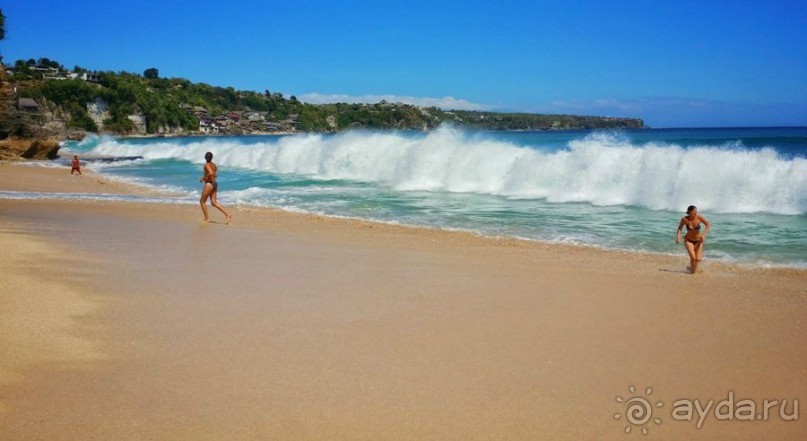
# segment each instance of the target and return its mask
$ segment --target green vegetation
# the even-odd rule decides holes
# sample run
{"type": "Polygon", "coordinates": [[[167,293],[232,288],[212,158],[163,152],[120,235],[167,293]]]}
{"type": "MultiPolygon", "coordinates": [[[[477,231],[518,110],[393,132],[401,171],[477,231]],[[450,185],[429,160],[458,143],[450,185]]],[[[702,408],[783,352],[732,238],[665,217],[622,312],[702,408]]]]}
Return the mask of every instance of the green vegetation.
{"type": "Polygon", "coordinates": [[[462,124],[475,128],[489,130],[541,130],[564,129],[603,129],[626,128],[638,128],[643,127],[642,121],[637,119],[586,116],[514,113],[504,113],[469,111],[455,111],[446,113],[455,115],[453,119],[462,124]]]}
{"type": "Polygon", "coordinates": [[[32,90],[31,97],[37,99],[42,103],[42,98],[46,97],[66,113],[71,116],[66,122],[68,127],[82,128],[91,132],[97,132],[98,128],[87,112],[86,103],[94,100],[92,87],[80,80],[70,80],[68,81],[44,81],[38,84],[39,87],[32,90]]]}
{"type": "Polygon", "coordinates": [[[535,130],[644,127],[640,119],[591,117],[585,116],[457,111],[445,111],[435,108],[421,108],[401,103],[353,104],[342,103],[317,105],[301,103],[294,95],[287,99],[281,93],[245,91],[208,85],[177,78],[160,78],[157,68],[146,69],[142,75],[125,72],[108,72],[92,73],[76,65],[71,74],[56,61],[42,58],[38,60],[17,60],[12,69],[12,78],[20,97],[31,97],[56,115],[61,115],[68,127],[76,127],[95,132],[99,129],[87,111],[87,104],[99,102],[107,105],[107,117],[103,122],[103,130],[123,134],[132,134],[138,129],[129,115],[145,116],[145,129],[147,133],[179,132],[196,134],[200,129],[200,122],[212,124],[216,121],[218,133],[249,133],[277,130],[293,130],[323,132],[357,128],[430,130],[445,122],[486,130],[535,130]]]}

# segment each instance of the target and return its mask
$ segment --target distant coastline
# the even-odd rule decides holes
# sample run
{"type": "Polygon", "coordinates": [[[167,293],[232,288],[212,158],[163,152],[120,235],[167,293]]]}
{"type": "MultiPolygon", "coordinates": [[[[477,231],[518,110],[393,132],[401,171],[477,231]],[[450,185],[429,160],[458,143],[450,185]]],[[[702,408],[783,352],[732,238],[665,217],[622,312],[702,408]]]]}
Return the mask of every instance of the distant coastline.
{"type": "Polygon", "coordinates": [[[70,72],[57,62],[43,58],[38,60],[18,60],[13,66],[2,68],[4,88],[3,101],[8,104],[8,110],[0,123],[0,135],[28,138],[80,139],[90,133],[124,136],[170,136],[259,135],[306,133],[333,133],[351,129],[387,129],[429,131],[449,122],[463,128],[498,131],[524,131],[646,128],[643,119],[602,116],[565,115],[449,110],[383,101],[373,104],[335,103],[331,104],[310,104],[299,101],[295,96],[285,97],[281,93],[244,91],[192,82],[181,78],[160,78],[156,69],[147,69],[142,75],[128,72],[92,71],[77,67],[70,72]]]}

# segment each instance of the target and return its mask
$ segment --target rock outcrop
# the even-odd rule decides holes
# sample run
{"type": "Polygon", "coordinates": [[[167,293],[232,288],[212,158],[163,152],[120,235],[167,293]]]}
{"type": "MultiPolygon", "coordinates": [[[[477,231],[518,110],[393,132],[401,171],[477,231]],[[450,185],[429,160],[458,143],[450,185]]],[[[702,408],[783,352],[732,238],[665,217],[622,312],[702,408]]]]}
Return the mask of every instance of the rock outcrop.
{"type": "Polygon", "coordinates": [[[5,66],[0,63],[0,160],[35,159],[57,159],[60,143],[43,132],[41,121],[36,121],[29,115],[18,110],[16,106],[16,97],[7,77],[5,66]]]}
{"type": "Polygon", "coordinates": [[[8,160],[29,159],[33,160],[54,159],[58,158],[58,152],[60,145],[58,141],[51,139],[24,139],[8,138],[10,139],[0,140],[0,160],[8,160]]]}

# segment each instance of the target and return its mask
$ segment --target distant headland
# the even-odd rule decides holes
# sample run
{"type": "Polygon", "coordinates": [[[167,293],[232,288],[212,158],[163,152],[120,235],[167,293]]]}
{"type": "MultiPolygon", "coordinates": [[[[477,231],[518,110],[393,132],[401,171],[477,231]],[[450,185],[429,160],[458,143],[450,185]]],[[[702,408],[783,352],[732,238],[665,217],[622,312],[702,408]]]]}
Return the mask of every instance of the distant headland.
{"type": "Polygon", "coordinates": [[[93,71],[76,66],[70,71],[55,60],[41,59],[19,60],[12,66],[0,66],[2,110],[0,114],[0,139],[12,137],[26,139],[42,138],[65,139],[80,139],[88,133],[100,133],[131,136],[173,136],[271,134],[308,132],[336,132],[357,128],[372,129],[431,130],[447,122],[463,127],[484,130],[549,130],[645,128],[643,120],[634,118],[448,110],[382,101],[374,104],[335,103],[331,104],[310,104],[299,101],[295,96],[284,97],[282,93],[245,91],[193,82],[180,78],[160,78],[157,68],[147,69],[141,74],[127,72],[93,71]]]}

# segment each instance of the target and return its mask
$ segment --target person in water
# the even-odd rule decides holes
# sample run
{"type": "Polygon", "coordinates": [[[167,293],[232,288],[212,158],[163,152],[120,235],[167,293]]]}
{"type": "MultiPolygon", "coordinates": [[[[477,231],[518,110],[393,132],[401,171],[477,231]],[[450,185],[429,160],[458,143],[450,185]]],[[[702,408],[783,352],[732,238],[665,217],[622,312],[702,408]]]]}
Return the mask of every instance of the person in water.
{"type": "Polygon", "coordinates": [[[73,175],[76,171],[80,175],[81,175],[80,164],[80,162],[77,155],[74,155],[71,164],[71,175],[73,175]]]}
{"type": "Polygon", "coordinates": [[[204,216],[204,221],[205,223],[209,222],[208,210],[206,204],[207,199],[209,198],[212,205],[223,213],[226,217],[226,224],[230,224],[232,217],[217,201],[217,168],[216,164],[212,162],[213,156],[212,152],[206,152],[205,157],[206,163],[203,168],[204,174],[202,178],[198,181],[204,183],[200,201],[201,206],[204,216]]]}
{"type": "Polygon", "coordinates": [[[703,260],[703,245],[707,234],[711,225],[708,220],[698,214],[697,206],[692,205],[687,208],[687,215],[681,219],[677,230],[676,243],[681,243],[681,233],[684,226],[688,229],[684,237],[685,245],[690,257],[690,270],[693,275],[697,272],[698,264],[703,260]],[[706,228],[701,232],[702,227],[706,228]]]}

